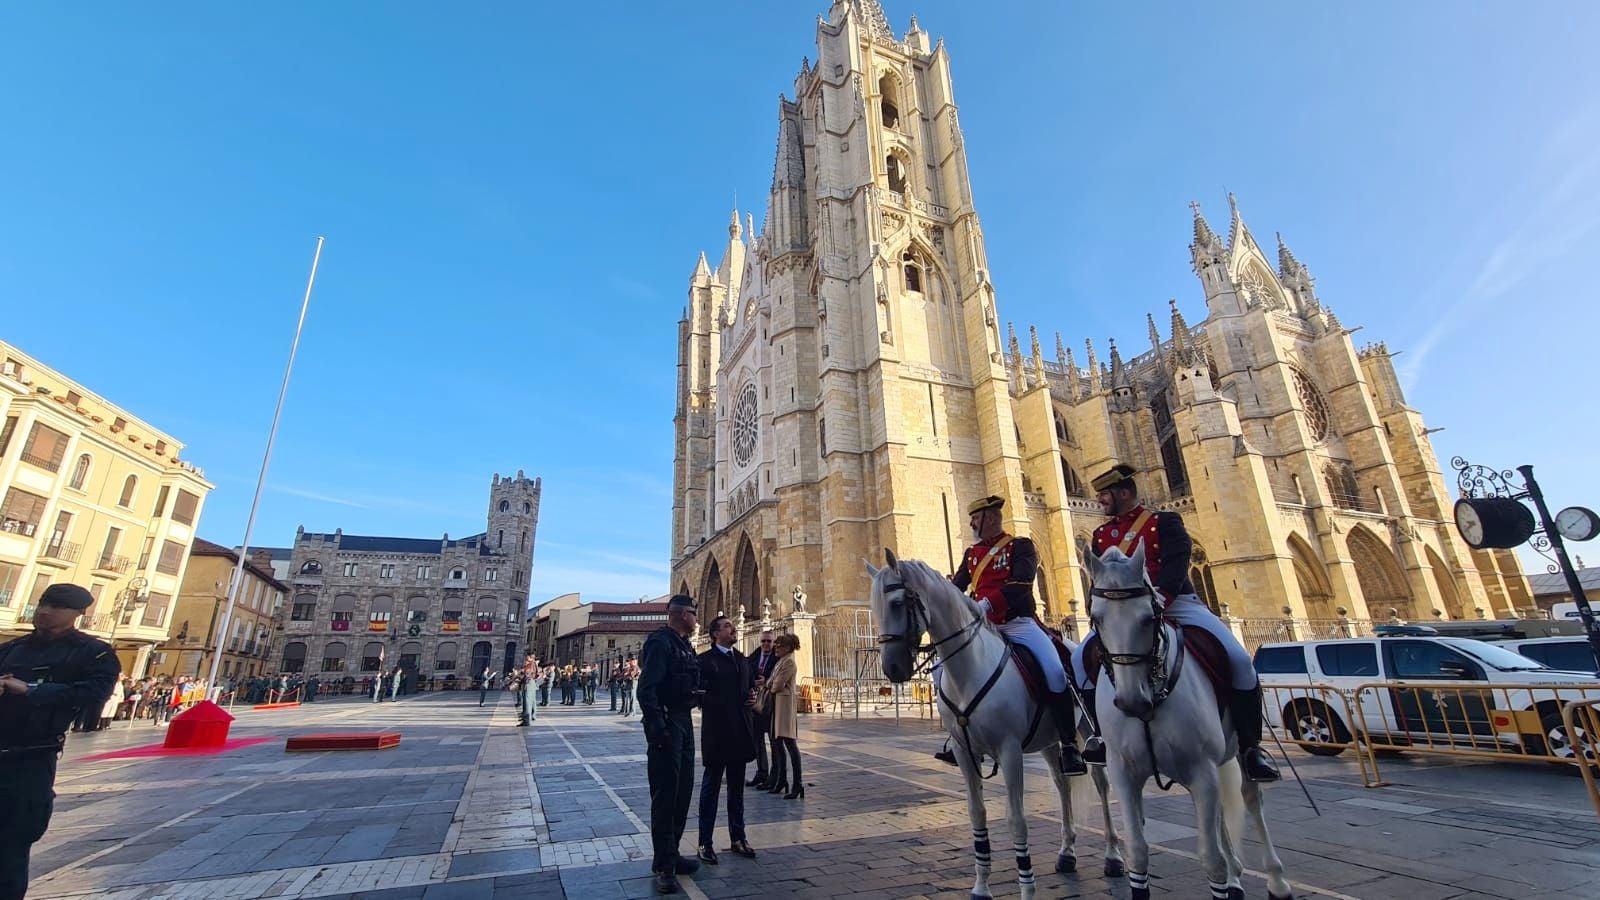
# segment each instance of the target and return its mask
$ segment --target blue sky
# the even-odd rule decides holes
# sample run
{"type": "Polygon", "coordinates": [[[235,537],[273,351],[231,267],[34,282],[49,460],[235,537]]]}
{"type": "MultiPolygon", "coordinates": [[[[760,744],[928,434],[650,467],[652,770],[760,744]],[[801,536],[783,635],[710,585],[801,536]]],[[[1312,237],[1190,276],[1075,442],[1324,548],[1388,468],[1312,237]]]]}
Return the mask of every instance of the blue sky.
{"type": "MultiPolygon", "coordinates": [[[[328,239],[255,542],[287,545],[296,528],[421,536],[481,531],[490,473],[524,469],[545,479],[531,600],[574,590],[605,600],[666,591],[676,324],[697,253],[719,253],[734,195],[760,219],[771,174],[778,93],[787,92],[827,2],[706,2],[571,6],[512,3],[3,5],[0,15],[0,334],[177,437],[215,483],[200,530],[214,542],[239,541],[316,234],[328,239]]],[[[927,1],[885,5],[897,31],[913,15],[948,46],[1002,318],[1080,343],[1085,336],[1143,350],[1146,316],[1175,296],[1193,322],[1204,312],[1186,249],[1191,199],[1222,229],[1230,189],[1261,240],[1281,230],[1344,323],[1399,350],[1411,402],[1427,415],[1440,456],[1536,467],[1554,504],[1600,504],[1592,473],[1596,251],[1600,246],[1600,73],[1592,54],[1600,8],[1588,3],[1488,4],[1073,4],[927,1]]]]}

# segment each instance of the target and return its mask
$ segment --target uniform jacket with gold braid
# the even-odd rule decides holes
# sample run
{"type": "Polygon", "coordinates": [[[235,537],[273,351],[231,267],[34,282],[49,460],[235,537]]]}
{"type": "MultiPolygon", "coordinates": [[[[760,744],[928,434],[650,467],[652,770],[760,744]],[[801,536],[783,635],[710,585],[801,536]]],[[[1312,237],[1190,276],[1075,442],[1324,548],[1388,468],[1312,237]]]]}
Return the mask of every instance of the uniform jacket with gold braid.
{"type": "MultiPolygon", "coordinates": [[[[1141,541],[1144,545],[1145,561],[1151,582],[1161,595],[1164,605],[1180,595],[1195,593],[1188,574],[1192,549],[1192,542],[1180,516],[1176,513],[1150,511],[1137,539],[1126,544],[1126,554],[1131,555],[1141,541]]],[[[1139,505],[1119,516],[1113,517],[1098,527],[1093,534],[1092,550],[1098,556],[1112,546],[1122,547],[1129,531],[1146,512],[1146,507],[1139,505]]]]}
{"type": "Polygon", "coordinates": [[[954,584],[978,600],[989,600],[990,606],[988,617],[991,622],[999,624],[1021,617],[1037,618],[1033,587],[1037,569],[1037,551],[1032,541],[1025,537],[1013,537],[1002,533],[991,539],[977,543],[967,549],[961,567],[952,578],[954,584]],[[983,570],[976,585],[972,584],[972,575],[996,543],[1010,537],[1009,542],[996,553],[983,570]]]}

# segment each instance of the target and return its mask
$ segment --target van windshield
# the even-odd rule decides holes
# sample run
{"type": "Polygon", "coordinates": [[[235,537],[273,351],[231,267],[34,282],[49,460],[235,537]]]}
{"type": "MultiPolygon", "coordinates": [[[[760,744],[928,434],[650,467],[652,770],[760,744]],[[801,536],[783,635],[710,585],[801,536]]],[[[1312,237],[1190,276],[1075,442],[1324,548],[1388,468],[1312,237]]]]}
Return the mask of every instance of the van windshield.
{"type": "Polygon", "coordinates": [[[1480,641],[1467,639],[1442,639],[1446,643],[1456,649],[1466,652],[1499,671],[1539,671],[1549,669],[1536,661],[1504,648],[1480,641]]]}

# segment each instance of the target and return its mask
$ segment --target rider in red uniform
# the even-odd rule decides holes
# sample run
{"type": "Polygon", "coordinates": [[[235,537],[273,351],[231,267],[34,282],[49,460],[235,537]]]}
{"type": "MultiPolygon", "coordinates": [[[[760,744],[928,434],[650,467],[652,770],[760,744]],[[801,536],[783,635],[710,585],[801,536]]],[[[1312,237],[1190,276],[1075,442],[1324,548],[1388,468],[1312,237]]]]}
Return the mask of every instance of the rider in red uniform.
{"type": "MultiPolygon", "coordinates": [[[[1092,482],[1103,510],[1111,518],[1095,530],[1091,550],[1098,556],[1115,546],[1130,556],[1142,542],[1150,583],[1155,587],[1164,617],[1183,626],[1201,628],[1214,636],[1228,656],[1232,687],[1229,708],[1238,739],[1240,762],[1246,778],[1256,782],[1275,781],[1281,778],[1268,753],[1260,746],[1262,735],[1262,694],[1250,655],[1229,628],[1220,621],[1198,597],[1188,577],[1193,544],[1178,513],[1151,511],[1139,502],[1133,467],[1118,464],[1092,482]]],[[[1095,715],[1093,681],[1083,669],[1081,644],[1073,656],[1073,669],[1092,719],[1095,715]]],[[[1085,753],[1091,762],[1104,761],[1104,747],[1093,742],[1085,753]]]]}

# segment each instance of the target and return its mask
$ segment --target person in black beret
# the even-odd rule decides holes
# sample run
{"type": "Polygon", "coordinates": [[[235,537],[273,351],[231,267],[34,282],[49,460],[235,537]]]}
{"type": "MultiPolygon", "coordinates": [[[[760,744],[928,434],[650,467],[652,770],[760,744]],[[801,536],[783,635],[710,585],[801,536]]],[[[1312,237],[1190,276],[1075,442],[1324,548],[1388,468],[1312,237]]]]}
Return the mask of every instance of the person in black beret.
{"type": "Polygon", "coordinates": [[[694,770],[695,749],[691,711],[702,694],[700,666],[687,637],[694,633],[697,614],[694,598],[679,593],[668,601],[667,624],[650,635],[643,644],[637,695],[647,742],[647,772],[651,800],[650,825],[654,854],[652,866],[658,893],[669,894],[681,890],[676,876],[695,873],[700,867],[699,859],[679,855],[679,847],[686,824],[695,775],[694,770]]]}
{"type": "Polygon", "coordinates": [[[37,602],[31,634],[0,645],[0,900],[21,900],[27,890],[30,847],[45,834],[52,812],[57,759],[64,746],[66,730],[84,709],[99,709],[110,696],[122,669],[119,661],[109,644],[76,630],[76,621],[95,601],[86,589],[69,583],[48,586],[37,602]]]}

